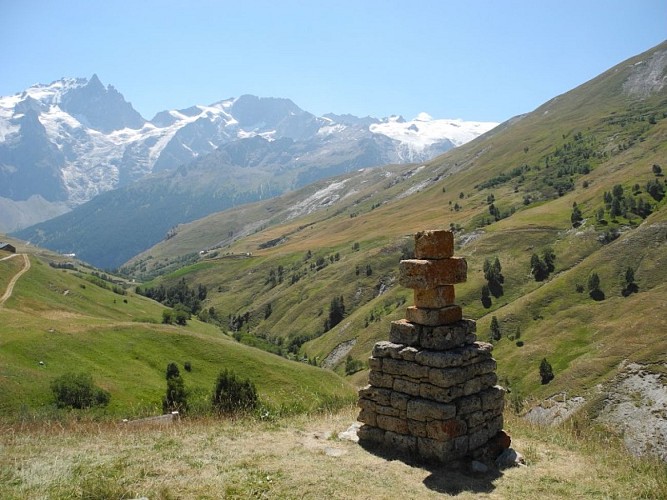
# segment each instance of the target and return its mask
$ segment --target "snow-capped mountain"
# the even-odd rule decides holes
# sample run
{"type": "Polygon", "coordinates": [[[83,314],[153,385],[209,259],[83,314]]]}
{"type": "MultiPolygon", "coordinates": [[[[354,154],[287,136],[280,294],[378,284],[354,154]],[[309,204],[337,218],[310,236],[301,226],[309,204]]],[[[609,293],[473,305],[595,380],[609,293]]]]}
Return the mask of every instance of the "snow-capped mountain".
{"type": "Polygon", "coordinates": [[[219,158],[236,166],[271,164],[282,170],[294,170],[294,186],[351,169],[382,164],[423,161],[474,138],[497,124],[434,119],[423,113],[410,122],[396,116],[382,120],[330,114],[319,118],[301,109],[289,99],[263,98],[247,95],[205,106],[198,105],[185,109],[159,112],[150,122],[143,118],[112,85],[104,86],[94,74],[91,78],[62,79],[47,85],[35,85],[18,94],[0,98],[0,202],[0,210],[7,210],[0,219],[0,232],[14,229],[7,206],[14,202],[22,202],[22,224],[26,221],[25,211],[37,206],[31,221],[36,222],[90,200],[101,193],[130,183],[155,172],[175,169],[220,149],[226,152],[219,158]],[[310,174],[299,170],[305,164],[310,174]],[[352,143],[356,149],[353,155],[349,153],[352,143]]]}

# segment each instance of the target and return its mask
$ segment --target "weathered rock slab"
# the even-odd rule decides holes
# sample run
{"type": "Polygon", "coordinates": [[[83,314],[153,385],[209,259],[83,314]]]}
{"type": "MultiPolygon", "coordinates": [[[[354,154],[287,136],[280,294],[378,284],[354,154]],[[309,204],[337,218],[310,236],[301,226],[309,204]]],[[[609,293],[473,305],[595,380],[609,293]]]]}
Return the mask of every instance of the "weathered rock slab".
{"type": "Polygon", "coordinates": [[[424,289],[418,288],[414,289],[414,305],[419,308],[432,308],[430,309],[440,308],[454,304],[455,298],[455,290],[453,285],[444,285],[431,289],[424,289]]]}
{"type": "Polygon", "coordinates": [[[421,308],[414,306],[409,306],[406,311],[406,319],[410,322],[425,326],[440,326],[455,323],[461,320],[463,316],[461,307],[457,305],[451,305],[436,309],[421,308]]]}
{"type": "Polygon", "coordinates": [[[454,252],[454,240],[452,231],[440,230],[428,230],[417,232],[414,237],[415,241],[415,255],[417,259],[442,259],[452,257],[454,252]]]}
{"type": "Polygon", "coordinates": [[[435,260],[414,259],[402,260],[399,264],[399,283],[407,288],[432,289],[440,286],[457,284],[465,282],[467,277],[467,264],[464,258],[456,257],[452,257],[447,259],[435,260]]]}

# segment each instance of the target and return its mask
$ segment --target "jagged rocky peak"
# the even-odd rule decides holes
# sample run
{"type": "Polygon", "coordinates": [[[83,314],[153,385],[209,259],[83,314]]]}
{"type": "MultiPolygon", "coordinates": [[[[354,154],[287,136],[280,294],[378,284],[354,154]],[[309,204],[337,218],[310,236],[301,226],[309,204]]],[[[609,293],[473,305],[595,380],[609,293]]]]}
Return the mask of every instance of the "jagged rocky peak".
{"type": "Polygon", "coordinates": [[[84,85],[73,87],[62,94],[60,104],[61,109],[75,117],[86,126],[107,133],[125,128],[139,129],[144,125],[145,121],[141,115],[124,98],[111,84],[105,88],[97,75],[93,74],[90,80],[84,85]]]}
{"type": "Polygon", "coordinates": [[[14,109],[14,114],[23,114],[31,112],[39,114],[49,108],[45,103],[39,101],[28,95],[26,97],[17,103],[14,109]]]}
{"type": "Polygon", "coordinates": [[[287,137],[298,140],[307,138],[316,133],[320,126],[320,120],[312,114],[299,108],[292,100],[284,98],[260,97],[250,95],[243,95],[234,101],[229,110],[232,116],[237,120],[240,127],[247,130],[253,130],[257,132],[272,132],[276,138],[287,137]]]}
{"type": "Polygon", "coordinates": [[[357,126],[368,127],[373,124],[380,123],[378,119],[369,116],[363,117],[358,117],[351,114],[344,114],[340,115],[332,113],[328,113],[322,116],[324,118],[332,121],[332,122],[348,126],[357,126]]]}
{"type": "Polygon", "coordinates": [[[259,97],[252,95],[243,95],[235,100],[230,109],[231,113],[238,121],[241,127],[250,127],[260,123],[265,123],[266,125],[277,124],[288,116],[299,115],[307,113],[297,106],[294,102],[289,99],[283,98],[259,97]]]}
{"type": "Polygon", "coordinates": [[[195,117],[202,114],[202,109],[198,106],[195,105],[184,109],[176,110],[167,110],[157,113],[150,122],[157,127],[167,127],[175,123],[185,117],[195,117]]]}

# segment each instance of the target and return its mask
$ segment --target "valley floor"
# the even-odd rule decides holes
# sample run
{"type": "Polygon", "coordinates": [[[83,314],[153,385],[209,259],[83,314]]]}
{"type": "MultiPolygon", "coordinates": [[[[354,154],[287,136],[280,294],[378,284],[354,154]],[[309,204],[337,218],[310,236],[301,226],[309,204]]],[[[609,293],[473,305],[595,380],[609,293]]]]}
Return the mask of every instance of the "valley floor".
{"type": "Polygon", "coordinates": [[[337,498],[437,498],[451,495],[460,498],[667,498],[667,465],[661,462],[635,459],[626,454],[619,443],[601,440],[590,434],[577,438],[572,428],[537,428],[508,414],[505,426],[513,436],[513,447],[525,456],[528,466],[483,474],[450,470],[443,467],[408,465],[371,454],[356,443],[337,437],[356,420],[357,409],[349,408],[333,414],[291,417],[273,422],[200,419],[182,421],[161,427],[108,423],[79,422],[67,424],[51,423],[0,425],[0,497],[4,499],[23,498],[337,498]]]}

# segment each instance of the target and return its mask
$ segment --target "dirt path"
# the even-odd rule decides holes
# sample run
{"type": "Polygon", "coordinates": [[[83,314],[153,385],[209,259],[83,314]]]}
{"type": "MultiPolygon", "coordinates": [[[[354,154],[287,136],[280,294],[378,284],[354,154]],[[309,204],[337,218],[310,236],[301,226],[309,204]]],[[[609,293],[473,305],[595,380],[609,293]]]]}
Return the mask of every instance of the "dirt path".
{"type": "Polygon", "coordinates": [[[1,260],[5,260],[17,256],[22,256],[24,260],[24,266],[10,281],[5,292],[0,299],[0,306],[4,305],[4,304],[11,296],[13,292],[14,287],[19,278],[26,272],[31,268],[30,260],[27,254],[15,254],[1,260]]]}

